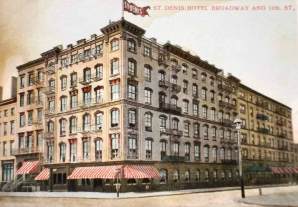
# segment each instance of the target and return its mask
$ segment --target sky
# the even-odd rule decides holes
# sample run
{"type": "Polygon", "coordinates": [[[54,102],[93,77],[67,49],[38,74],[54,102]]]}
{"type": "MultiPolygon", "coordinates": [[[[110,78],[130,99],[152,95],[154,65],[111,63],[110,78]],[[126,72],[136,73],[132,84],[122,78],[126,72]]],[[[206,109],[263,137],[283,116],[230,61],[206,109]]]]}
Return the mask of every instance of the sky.
{"type": "MultiPolygon", "coordinates": [[[[142,17],[125,12],[124,17],[146,30],[146,38],[155,37],[160,44],[169,41],[182,47],[219,68],[240,78],[242,82],[250,87],[291,107],[293,116],[294,136],[295,141],[298,142],[298,91],[297,83],[298,79],[298,20],[297,14],[298,2],[294,0],[203,0],[128,0],[140,6],[151,6],[149,12],[150,16],[142,17]]],[[[83,38],[89,38],[92,33],[100,34],[100,28],[108,24],[110,20],[115,21],[121,19],[121,0],[16,0],[12,1],[6,0],[0,0],[0,85],[4,87],[4,98],[8,98],[10,94],[10,76],[17,75],[16,66],[39,57],[41,53],[57,45],[67,45],[83,38]]]]}

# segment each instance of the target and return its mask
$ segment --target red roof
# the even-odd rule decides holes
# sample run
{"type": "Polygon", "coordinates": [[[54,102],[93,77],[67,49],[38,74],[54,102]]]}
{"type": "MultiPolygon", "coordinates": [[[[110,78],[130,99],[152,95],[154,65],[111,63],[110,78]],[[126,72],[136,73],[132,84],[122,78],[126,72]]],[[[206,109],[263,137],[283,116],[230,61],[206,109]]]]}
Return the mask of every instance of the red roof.
{"type": "Polygon", "coordinates": [[[48,180],[49,178],[50,172],[49,168],[44,168],[35,178],[35,180],[40,180],[38,181],[44,180],[48,180]]]}
{"type": "Polygon", "coordinates": [[[25,174],[29,174],[36,173],[38,169],[40,162],[38,161],[24,161],[22,165],[16,172],[17,175],[25,174]]]}

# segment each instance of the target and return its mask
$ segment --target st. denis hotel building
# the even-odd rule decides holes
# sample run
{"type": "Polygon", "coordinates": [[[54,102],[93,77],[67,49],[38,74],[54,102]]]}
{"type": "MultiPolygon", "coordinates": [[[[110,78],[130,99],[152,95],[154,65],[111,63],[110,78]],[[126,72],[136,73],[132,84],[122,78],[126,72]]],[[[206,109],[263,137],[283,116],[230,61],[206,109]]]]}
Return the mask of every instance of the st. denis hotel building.
{"type": "Polygon", "coordinates": [[[101,29],[102,35],[93,34],[90,39],[81,39],[65,48],[58,46],[42,53],[39,58],[18,66],[17,97],[15,112],[16,126],[12,153],[15,159],[13,178],[2,187],[22,189],[22,185],[40,185],[40,190],[112,191],[114,182],[120,182],[122,191],[139,190],[158,190],[235,185],[238,181],[237,156],[237,132],[232,122],[237,118],[242,120],[241,139],[246,184],[271,183],[283,183],[295,178],[289,173],[294,171],[294,148],[292,131],[291,108],[268,97],[242,84],[238,78],[230,74],[225,75],[223,71],[176,45],[169,43],[161,45],[153,38],[144,38],[145,30],[124,19],[110,23],[101,29]]]}

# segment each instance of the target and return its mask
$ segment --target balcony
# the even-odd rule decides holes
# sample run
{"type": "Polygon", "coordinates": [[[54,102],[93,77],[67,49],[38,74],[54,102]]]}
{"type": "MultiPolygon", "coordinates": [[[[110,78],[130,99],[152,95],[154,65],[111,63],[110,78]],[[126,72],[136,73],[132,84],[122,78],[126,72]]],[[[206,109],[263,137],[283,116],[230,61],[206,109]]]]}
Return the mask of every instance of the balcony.
{"type": "Polygon", "coordinates": [[[222,165],[223,164],[227,164],[236,165],[237,164],[237,160],[231,160],[233,159],[229,160],[221,160],[222,165]]]}
{"type": "Polygon", "coordinates": [[[12,155],[17,156],[17,155],[30,154],[38,153],[42,153],[42,151],[40,147],[26,147],[24,148],[17,148],[12,150],[12,155]]]}
{"type": "Polygon", "coordinates": [[[43,125],[43,121],[40,119],[36,119],[38,120],[34,120],[33,123],[34,126],[42,126],[43,125]]]}
{"type": "Polygon", "coordinates": [[[229,144],[230,145],[237,144],[237,141],[234,139],[227,139],[221,138],[220,141],[221,144],[229,144]]]}
{"type": "Polygon", "coordinates": [[[94,134],[95,132],[95,134],[98,133],[102,133],[102,126],[98,125],[99,126],[93,125],[89,126],[88,128],[88,126],[84,128],[77,128],[76,132],[80,133],[84,135],[94,134]]]}
{"type": "Polygon", "coordinates": [[[48,65],[46,72],[49,74],[53,74],[57,71],[55,71],[55,66],[53,65],[49,66],[48,65]]]}
{"type": "Polygon", "coordinates": [[[258,128],[258,130],[257,131],[261,133],[268,134],[269,134],[270,130],[269,132],[269,129],[265,128],[258,128]]]}
{"type": "Polygon", "coordinates": [[[176,114],[181,114],[182,110],[181,107],[179,107],[173,104],[165,103],[160,103],[159,105],[160,109],[161,109],[165,112],[170,112],[176,114]]]}
{"type": "Polygon", "coordinates": [[[233,127],[233,121],[232,121],[229,119],[222,119],[218,121],[221,122],[219,123],[226,127],[233,127]]]}
{"type": "Polygon", "coordinates": [[[45,111],[45,115],[52,115],[56,114],[55,109],[46,109],[45,111]]]}
{"type": "Polygon", "coordinates": [[[269,120],[269,117],[268,116],[264,114],[258,113],[256,116],[256,118],[260,120],[265,121],[269,120]]]}
{"type": "Polygon", "coordinates": [[[45,132],[44,135],[44,139],[53,139],[54,137],[54,132],[45,132]]]}
{"type": "Polygon", "coordinates": [[[91,77],[92,80],[94,81],[98,81],[102,80],[103,76],[102,78],[102,73],[101,75],[95,74],[94,73],[91,77]]]}
{"type": "Polygon", "coordinates": [[[178,65],[171,65],[171,68],[173,72],[177,73],[181,71],[181,66],[177,64],[178,65]]]}
{"type": "Polygon", "coordinates": [[[44,91],[44,92],[46,95],[55,94],[55,87],[53,86],[48,86],[50,87],[46,87],[44,91]]]}
{"type": "Polygon", "coordinates": [[[179,93],[181,90],[181,86],[174,83],[171,83],[171,91],[175,93],[179,93]]]}
{"type": "Polygon", "coordinates": [[[257,101],[256,100],[256,105],[263,108],[268,109],[268,103],[267,102],[257,101]]]}
{"type": "Polygon", "coordinates": [[[41,87],[45,86],[45,81],[40,79],[37,79],[34,81],[34,85],[38,86],[36,87],[41,87]]]}
{"type": "Polygon", "coordinates": [[[285,133],[278,133],[277,136],[281,138],[287,138],[287,134],[285,133]]]}
{"type": "Polygon", "coordinates": [[[79,79],[79,83],[83,85],[89,85],[92,81],[91,77],[87,78],[81,78],[79,79]]]}
{"type": "Polygon", "coordinates": [[[218,84],[218,88],[219,90],[224,91],[228,93],[232,93],[233,91],[233,87],[225,84],[218,84]]]}
{"type": "Polygon", "coordinates": [[[170,87],[171,83],[167,81],[163,80],[159,80],[159,87],[166,88],[170,87]]]}
{"type": "Polygon", "coordinates": [[[163,161],[178,162],[182,162],[186,161],[185,156],[168,155],[164,155],[166,156],[163,156],[161,160],[163,161]]]}
{"type": "Polygon", "coordinates": [[[167,60],[164,58],[159,57],[158,60],[158,64],[160,65],[164,65],[166,68],[168,65],[167,60]]]}
{"type": "Polygon", "coordinates": [[[180,137],[183,135],[183,131],[175,129],[163,128],[161,128],[160,134],[164,134],[169,135],[180,137]]]}
{"type": "Polygon", "coordinates": [[[228,108],[226,109],[233,110],[231,109],[236,110],[237,106],[236,108],[236,105],[232,104],[231,103],[220,100],[219,103],[219,107],[228,108]]]}
{"type": "Polygon", "coordinates": [[[99,99],[93,98],[95,99],[89,99],[79,104],[80,108],[84,109],[87,108],[94,106],[99,105],[103,103],[103,99],[99,99]]]}

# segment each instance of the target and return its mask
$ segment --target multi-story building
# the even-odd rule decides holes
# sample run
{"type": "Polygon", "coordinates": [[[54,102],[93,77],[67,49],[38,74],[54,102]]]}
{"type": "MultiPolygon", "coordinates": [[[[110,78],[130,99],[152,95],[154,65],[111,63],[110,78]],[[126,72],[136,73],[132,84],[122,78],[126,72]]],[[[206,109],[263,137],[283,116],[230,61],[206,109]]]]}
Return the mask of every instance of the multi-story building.
{"type": "Polygon", "coordinates": [[[129,166],[136,171],[124,183],[133,184],[138,173],[146,175],[159,171],[160,177],[153,183],[164,183],[158,187],[187,187],[212,184],[216,185],[231,184],[237,180],[237,133],[233,126],[233,120],[239,116],[243,121],[242,137],[244,159],[267,162],[269,158],[275,164],[271,166],[289,165],[292,157],[286,147],[293,143],[291,117],[291,109],[241,84],[239,79],[231,75],[225,76],[223,71],[184,50],[180,47],[169,43],[162,45],[156,42],[155,38],[148,39],[144,37],[145,30],[125,20],[121,19],[102,28],[102,35],[91,35],[91,39],[81,39],[74,45],[70,44],[64,49],[59,46],[41,54],[40,58],[17,67],[19,73],[18,90],[16,158],[17,162],[33,160],[40,160],[45,169],[40,180],[49,179],[51,187],[74,189],[97,189],[108,188],[111,184],[108,176],[100,175],[94,179],[89,166],[104,166],[111,174],[115,173],[115,166],[129,166]],[[148,167],[146,173],[142,168],[148,167]],[[281,122],[286,125],[277,124],[281,122]]]}
{"type": "MultiPolygon", "coordinates": [[[[14,179],[15,167],[15,158],[13,155],[13,146],[15,141],[16,121],[16,98],[14,92],[12,92],[12,97],[6,100],[2,100],[2,95],[1,93],[0,110],[0,165],[0,188],[4,184],[14,179]]],[[[13,80],[17,80],[14,77],[13,80]]],[[[15,81],[12,82],[15,83],[15,81]]]]}

